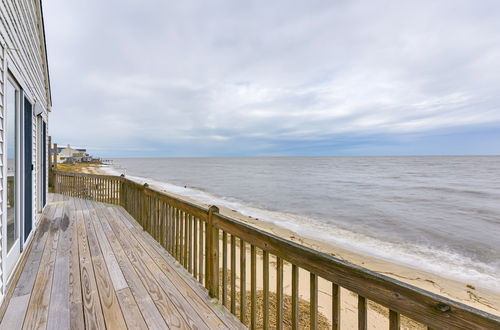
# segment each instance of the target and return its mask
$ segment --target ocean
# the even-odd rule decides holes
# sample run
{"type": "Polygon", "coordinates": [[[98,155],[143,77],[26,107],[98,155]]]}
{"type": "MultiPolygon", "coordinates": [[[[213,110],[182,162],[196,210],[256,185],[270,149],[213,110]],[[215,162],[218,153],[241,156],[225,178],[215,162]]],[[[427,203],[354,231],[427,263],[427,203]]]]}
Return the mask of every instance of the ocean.
{"type": "Polygon", "coordinates": [[[244,214],[288,228],[303,236],[321,240],[363,254],[430,272],[476,286],[500,292],[500,156],[429,157],[284,157],[228,158],[127,158],[115,159],[108,171],[151,183],[173,192],[184,195],[208,204],[223,205],[244,214]]]}

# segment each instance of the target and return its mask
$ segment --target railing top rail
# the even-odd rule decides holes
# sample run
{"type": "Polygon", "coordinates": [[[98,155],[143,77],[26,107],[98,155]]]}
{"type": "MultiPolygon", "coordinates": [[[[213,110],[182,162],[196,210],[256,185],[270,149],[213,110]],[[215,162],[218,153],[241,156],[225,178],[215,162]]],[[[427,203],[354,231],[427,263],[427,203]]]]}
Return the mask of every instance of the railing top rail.
{"type": "Polygon", "coordinates": [[[119,180],[121,177],[113,175],[94,174],[88,173],[81,173],[65,171],[57,170],[52,170],[54,174],[66,176],[75,177],[86,177],[99,178],[103,178],[115,180],[119,180]]]}
{"type": "MultiPolygon", "coordinates": [[[[298,266],[340,286],[415,320],[439,328],[473,328],[500,329],[500,317],[491,314],[416,287],[362,267],[358,266],[259,229],[240,221],[216,212],[212,214],[212,225],[251,244],[298,266]]],[[[87,177],[119,180],[150,196],[154,196],[177,208],[189,213],[202,220],[207,221],[209,208],[191,202],[133,181],[127,178],[118,176],[54,171],[56,175],[75,177],[87,177]]]]}

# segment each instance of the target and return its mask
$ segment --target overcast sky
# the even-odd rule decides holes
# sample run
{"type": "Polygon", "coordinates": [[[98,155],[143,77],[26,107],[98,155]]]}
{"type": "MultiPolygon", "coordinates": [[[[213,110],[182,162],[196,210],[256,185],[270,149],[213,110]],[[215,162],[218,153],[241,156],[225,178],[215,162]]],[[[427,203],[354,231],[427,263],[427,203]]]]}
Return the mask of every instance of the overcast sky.
{"type": "Polygon", "coordinates": [[[44,8],[53,100],[50,130],[56,142],[87,147],[95,154],[105,157],[128,156],[251,156],[274,155],[395,155],[418,154],[500,154],[500,1],[490,1],[294,1],[92,0],[44,0],[44,8]]]}

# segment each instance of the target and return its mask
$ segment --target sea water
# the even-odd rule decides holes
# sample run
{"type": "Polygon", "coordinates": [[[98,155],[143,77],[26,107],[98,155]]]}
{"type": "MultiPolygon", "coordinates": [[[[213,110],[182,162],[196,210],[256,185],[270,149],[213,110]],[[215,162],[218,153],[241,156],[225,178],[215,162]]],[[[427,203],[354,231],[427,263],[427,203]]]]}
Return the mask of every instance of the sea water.
{"type": "Polygon", "coordinates": [[[500,156],[476,157],[280,157],[246,158],[140,158],[116,159],[109,171],[119,174],[123,173],[137,180],[154,184],[172,192],[184,195],[208,204],[223,205],[244,214],[288,228],[303,236],[317,239],[361,253],[430,272],[466,283],[500,292],[500,156]]]}

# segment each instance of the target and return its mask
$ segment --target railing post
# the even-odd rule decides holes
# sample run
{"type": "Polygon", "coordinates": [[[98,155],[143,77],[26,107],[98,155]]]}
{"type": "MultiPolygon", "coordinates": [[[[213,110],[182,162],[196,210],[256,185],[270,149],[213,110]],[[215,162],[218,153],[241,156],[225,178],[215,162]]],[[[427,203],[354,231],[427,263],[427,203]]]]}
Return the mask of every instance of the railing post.
{"type": "Polygon", "coordinates": [[[59,193],[58,181],[58,177],[51,168],[49,171],[50,175],[52,178],[52,186],[54,190],[55,193],[59,193]]]}
{"type": "Polygon", "coordinates": [[[119,194],[118,192],[119,201],[120,205],[126,209],[127,209],[125,203],[126,198],[125,195],[125,175],[123,174],[120,175],[119,186],[119,194]]]}
{"type": "Polygon", "coordinates": [[[218,229],[213,226],[213,214],[219,212],[218,207],[214,206],[209,207],[207,220],[206,241],[208,254],[208,258],[205,269],[206,273],[206,285],[208,290],[211,297],[218,297],[219,289],[219,254],[218,229]]]}
{"type": "Polygon", "coordinates": [[[52,137],[50,136],[48,136],[48,155],[44,155],[48,161],[48,186],[49,188],[54,187],[54,181],[52,167],[52,155],[51,151],[52,147],[52,137]]]}
{"type": "Polygon", "coordinates": [[[147,199],[146,190],[149,186],[148,183],[144,183],[143,186],[142,191],[142,195],[141,202],[142,200],[141,224],[144,231],[148,232],[147,224],[148,222],[147,216],[148,212],[147,205],[147,199]]]}
{"type": "Polygon", "coordinates": [[[53,162],[53,166],[54,170],[57,170],[57,161],[58,147],[57,143],[54,143],[54,147],[53,148],[54,150],[53,155],[54,159],[53,162]]]}

